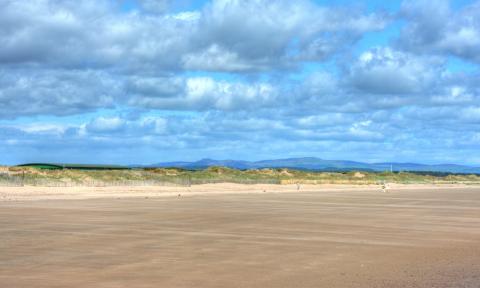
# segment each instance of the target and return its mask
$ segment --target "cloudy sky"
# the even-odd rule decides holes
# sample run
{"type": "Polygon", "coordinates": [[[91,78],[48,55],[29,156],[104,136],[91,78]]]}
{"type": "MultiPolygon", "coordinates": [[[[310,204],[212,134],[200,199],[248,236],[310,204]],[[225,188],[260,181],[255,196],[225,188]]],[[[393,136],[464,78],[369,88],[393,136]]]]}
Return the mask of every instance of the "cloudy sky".
{"type": "Polygon", "coordinates": [[[312,156],[328,159],[438,163],[480,164],[480,1],[367,0],[363,1],[298,0],[219,0],[205,1],[171,0],[0,0],[0,164],[12,164],[35,161],[56,162],[142,164],[179,160],[197,160],[203,158],[255,160],[277,158],[312,156]]]}

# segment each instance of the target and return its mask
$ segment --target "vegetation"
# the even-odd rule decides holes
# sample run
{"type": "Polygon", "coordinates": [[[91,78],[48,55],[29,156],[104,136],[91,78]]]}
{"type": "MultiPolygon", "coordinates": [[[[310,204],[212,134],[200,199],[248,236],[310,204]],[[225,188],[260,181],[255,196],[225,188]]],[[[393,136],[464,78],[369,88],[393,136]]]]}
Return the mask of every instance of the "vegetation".
{"type": "Polygon", "coordinates": [[[53,170],[28,167],[3,167],[0,171],[0,185],[19,186],[23,185],[42,186],[125,186],[160,185],[171,185],[188,186],[194,184],[219,183],[224,182],[250,184],[293,184],[297,183],[304,184],[355,184],[362,185],[386,183],[419,184],[424,183],[439,184],[452,184],[456,183],[471,184],[480,184],[480,175],[416,172],[366,172],[362,171],[340,172],[320,172],[285,169],[263,169],[239,170],[222,167],[212,167],[202,170],[188,170],[173,168],[163,168],[116,170],[53,170]]]}

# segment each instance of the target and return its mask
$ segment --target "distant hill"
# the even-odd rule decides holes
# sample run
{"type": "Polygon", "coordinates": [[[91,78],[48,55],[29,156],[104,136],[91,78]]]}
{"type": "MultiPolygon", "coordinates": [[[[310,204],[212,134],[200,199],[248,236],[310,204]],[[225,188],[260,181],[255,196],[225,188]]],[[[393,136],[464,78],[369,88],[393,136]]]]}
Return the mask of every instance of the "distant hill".
{"type": "Polygon", "coordinates": [[[188,169],[201,169],[214,166],[219,166],[240,169],[282,168],[286,168],[321,171],[349,171],[353,170],[372,171],[389,171],[391,168],[394,171],[408,171],[431,172],[460,173],[471,173],[480,174],[480,167],[475,167],[451,164],[444,164],[430,165],[414,163],[397,163],[393,162],[381,163],[367,163],[351,161],[337,160],[328,160],[312,157],[307,157],[303,158],[294,158],[254,161],[223,160],[205,159],[193,162],[167,162],[150,165],[147,167],[174,167],[188,169]]]}

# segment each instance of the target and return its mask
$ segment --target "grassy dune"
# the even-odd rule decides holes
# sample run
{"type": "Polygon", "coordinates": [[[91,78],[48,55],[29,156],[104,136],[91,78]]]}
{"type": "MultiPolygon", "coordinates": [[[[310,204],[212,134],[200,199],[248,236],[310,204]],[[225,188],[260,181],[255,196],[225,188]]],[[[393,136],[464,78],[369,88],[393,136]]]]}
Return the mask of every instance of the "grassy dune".
{"type": "Polygon", "coordinates": [[[4,167],[0,171],[0,185],[67,186],[114,186],[171,185],[187,186],[194,184],[219,183],[224,182],[250,184],[257,184],[261,183],[270,184],[356,184],[360,185],[377,184],[384,182],[392,183],[411,184],[431,183],[440,184],[454,184],[458,183],[469,184],[480,184],[480,175],[428,173],[396,172],[365,172],[361,171],[343,172],[318,172],[282,169],[239,170],[221,167],[212,167],[202,170],[195,171],[171,168],[134,169],[130,170],[45,170],[32,168],[4,167]]]}

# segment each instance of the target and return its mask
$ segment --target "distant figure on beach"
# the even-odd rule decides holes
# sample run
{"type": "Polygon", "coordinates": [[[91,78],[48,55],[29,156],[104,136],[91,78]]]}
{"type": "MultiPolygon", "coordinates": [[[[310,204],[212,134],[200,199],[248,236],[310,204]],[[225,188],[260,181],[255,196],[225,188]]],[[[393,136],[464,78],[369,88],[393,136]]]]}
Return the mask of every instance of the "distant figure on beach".
{"type": "Polygon", "coordinates": [[[382,192],[385,193],[387,192],[388,187],[386,183],[387,182],[382,182],[381,188],[382,186],[382,192]]]}
{"type": "Polygon", "coordinates": [[[301,190],[300,189],[300,183],[298,182],[296,183],[297,191],[301,190]]]}

